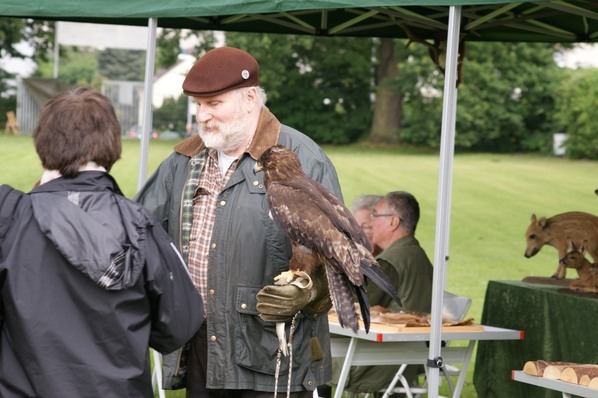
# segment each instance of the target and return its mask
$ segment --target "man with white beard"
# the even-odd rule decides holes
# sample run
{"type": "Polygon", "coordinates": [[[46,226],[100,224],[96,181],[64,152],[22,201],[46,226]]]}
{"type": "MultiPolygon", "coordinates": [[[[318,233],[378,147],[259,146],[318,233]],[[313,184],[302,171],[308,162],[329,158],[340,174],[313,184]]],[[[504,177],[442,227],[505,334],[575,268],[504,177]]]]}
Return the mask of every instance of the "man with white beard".
{"type": "Polygon", "coordinates": [[[241,49],[222,47],[207,52],[190,70],[183,84],[183,92],[194,99],[199,133],[175,145],[173,154],[164,160],[135,198],[154,213],[178,245],[204,303],[206,322],[184,350],[164,360],[164,387],[168,389],[187,388],[187,397],[229,397],[252,398],[271,397],[274,390],[298,398],[312,397],[315,388],[331,378],[329,335],[326,313],[331,305],[325,276],[322,271],[312,274],[313,288],[301,289],[294,285],[274,286],[274,277],[287,269],[292,254],[290,244],[269,216],[262,173],[254,173],[255,162],[265,150],[276,144],[285,145],[297,153],[307,175],[325,186],[342,200],[336,170],[320,147],[303,133],[281,124],[265,105],[267,95],[259,85],[259,64],[251,55],[241,49]],[[282,360],[279,381],[275,379],[278,342],[274,322],[285,322],[289,333],[292,315],[300,312],[294,323],[292,369],[288,387],[289,359],[282,360]]]}

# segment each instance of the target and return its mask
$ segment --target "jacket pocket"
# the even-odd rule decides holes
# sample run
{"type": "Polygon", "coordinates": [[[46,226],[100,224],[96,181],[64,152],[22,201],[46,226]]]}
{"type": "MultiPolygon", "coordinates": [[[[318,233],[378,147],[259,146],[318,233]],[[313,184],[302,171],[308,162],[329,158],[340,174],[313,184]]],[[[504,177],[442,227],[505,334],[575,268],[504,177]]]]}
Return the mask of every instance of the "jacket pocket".
{"type": "MultiPolygon", "coordinates": [[[[238,365],[255,371],[271,375],[275,374],[278,345],[274,322],[262,321],[256,308],[257,300],[256,296],[262,286],[239,286],[237,290],[236,303],[235,303],[239,320],[234,339],[235,348],[234,358],[238,365]]],[[[293,337],[293,355],[294,361],[293,366],[294,370],[300,366],[298,362],[303,357],[302,353],[309,344],[300,344],[304,339],[304,334],[301,325],[304,318],[301,313],[296,320],[296,326],[293,337]]],[[[289,360],[282,358],[280,374],[288,374],[289,360]]],[[[286,321],[286,327],[287,339],[290,329],[290,321],[286,321]]]]}

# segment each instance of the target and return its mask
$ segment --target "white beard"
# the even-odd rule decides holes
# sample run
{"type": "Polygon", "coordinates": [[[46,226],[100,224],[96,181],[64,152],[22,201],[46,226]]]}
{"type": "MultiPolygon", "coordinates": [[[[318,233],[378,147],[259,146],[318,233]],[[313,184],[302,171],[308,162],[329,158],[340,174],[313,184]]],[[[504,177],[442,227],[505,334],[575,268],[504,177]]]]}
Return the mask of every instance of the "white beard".
{"type": "Polygon", "coordinates": [[[205,123],[200,123],[198,132],[206,147],[222,151],[226,153],[239,149],[242,145],[246,145],[250,133],[248,130],[249,120],[243,117],[243,110],[239,107],[232,119],[229,123],[224,123],[216,121],[212,121],[205,123]]]}

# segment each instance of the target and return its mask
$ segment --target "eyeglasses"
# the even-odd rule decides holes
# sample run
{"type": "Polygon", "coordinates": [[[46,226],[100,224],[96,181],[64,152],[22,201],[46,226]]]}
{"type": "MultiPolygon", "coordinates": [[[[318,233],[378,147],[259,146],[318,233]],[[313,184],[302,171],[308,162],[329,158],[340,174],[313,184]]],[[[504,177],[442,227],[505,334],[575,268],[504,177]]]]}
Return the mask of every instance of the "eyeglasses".
{"type": "Polygon", "coordinates": [[[380,217],[383,217],[396,216],[396,214],[388,213],[384,213],[386,214],[372,212],[371,214],[370,212],[370,218],[373,219],[380,217]]]}

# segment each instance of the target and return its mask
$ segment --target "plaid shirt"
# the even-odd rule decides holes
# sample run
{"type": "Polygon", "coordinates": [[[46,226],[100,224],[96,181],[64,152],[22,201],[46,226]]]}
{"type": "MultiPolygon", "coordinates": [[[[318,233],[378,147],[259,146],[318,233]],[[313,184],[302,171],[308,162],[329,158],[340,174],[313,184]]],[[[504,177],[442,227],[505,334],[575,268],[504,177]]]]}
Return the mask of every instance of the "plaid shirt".
{"type": "Polygon", "coordinates": [[[208,149],[206,157],[204,154],[203,170],[200,175],[192,201],[192,216],[190,232],[188,236],[188,246],[187,261],[194,285],[198,289],[203,300],[207,302],[208,263],[212,232],[215,221],[218,198],[228,180],[235,170],[238,160],[233,162],[223,177],[218,166],[218,155],[216,150],[208,149]]]}

